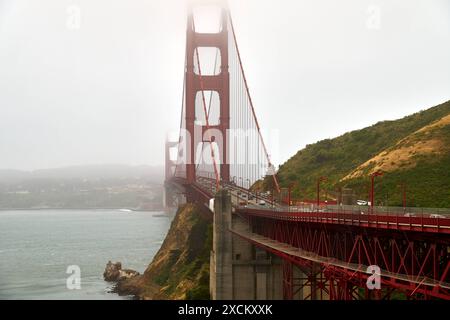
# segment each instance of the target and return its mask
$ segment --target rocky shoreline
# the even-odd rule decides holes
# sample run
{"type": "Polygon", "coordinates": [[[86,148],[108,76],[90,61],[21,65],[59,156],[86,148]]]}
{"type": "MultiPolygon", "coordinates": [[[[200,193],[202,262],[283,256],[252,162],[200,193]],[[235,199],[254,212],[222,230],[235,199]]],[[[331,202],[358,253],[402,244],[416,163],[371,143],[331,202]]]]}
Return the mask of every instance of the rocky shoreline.
{"type": "Polygon", "coordinates": [[[129,269],[122,269],[122,264],[118,262],[114,263],[109,261],[103,274],[105,281],[114,283],[112,291],[122,296],[132,296],[136,299],[143,300],[178,300],[191,299],[200,300],[209,299],[209,259],[212,246],[212,222],[209,216],[205,217],[201,209],[191,204],[185,204],[179,208],[172,222],[168,233],[161,247],[143,274],[129,269]]]}
{"type": "Polygon", "coordinates": [[[141,275],[137,271],[129,269],[122,269],[122,265],[121,262],[114,262],[109,261],[106,266],[103,275],[104,280],[111,283],[115,283],[111,291],[113,293],[115,293],[121,296],[132,296],[136,299],[139,298],[140,289],[138,285],[133,285],[134,281],[133,280],[138,278],[141,275]]]}

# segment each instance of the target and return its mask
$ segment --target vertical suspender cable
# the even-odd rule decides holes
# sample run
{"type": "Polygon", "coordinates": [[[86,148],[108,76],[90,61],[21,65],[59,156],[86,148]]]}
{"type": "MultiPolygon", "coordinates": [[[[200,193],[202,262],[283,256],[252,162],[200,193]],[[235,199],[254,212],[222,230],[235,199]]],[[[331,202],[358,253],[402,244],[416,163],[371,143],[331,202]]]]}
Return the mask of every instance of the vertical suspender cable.
{"type": "MultiPolygon", "coordinates": [[[[260,137],[262,146],[264,150],[265,155],[267,159],[269,168],[273,168],[266,146],[262,137],[260,127],[256,115],[251,97],[243,68],[242,60],[241,59],[234,28],[231,15],[232,14],[228,13],[230,23],[237,55],[246,91],[249,101],[251,107],[251,111],[260,137]]],[[[273,173],[273,179],[278,193],[280,190],[279,184],[277,179],[275,169],[273,173]]]]}

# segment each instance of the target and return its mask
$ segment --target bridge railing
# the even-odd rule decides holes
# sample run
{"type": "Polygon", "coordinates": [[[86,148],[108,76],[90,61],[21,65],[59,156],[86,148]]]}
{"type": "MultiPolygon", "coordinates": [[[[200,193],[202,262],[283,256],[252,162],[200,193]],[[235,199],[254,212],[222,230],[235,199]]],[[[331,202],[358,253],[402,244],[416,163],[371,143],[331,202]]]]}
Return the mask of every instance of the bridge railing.
{"type": "Polygon", "coordinates": [[[289,207],[285,206],[270,206],[246,205],[237,208],[252,215],[260,216],[278,220],[297,221],[322,223],[343,224],[347,224],[363,226],[371,226],[383,228],[450,233],[450,210],[443,208],[410,208],[388,207],[378,207],[342,206],[323,206],[311,205],[293,206],[289,207]]]}
{"type": "Polygon", "coordinates": [[[450,219],[450,208],[435,208],[413,207],[405,207],[383,206],[376,206],[372,207],[368,206],[348,205],[328,205],[324,206],[319,206],[319,211],[321,208],[325,208],[325,212],[346,211],[358,212],[364,214],[371,214],[394,215],[412,216],[433,215],[442,215],[443,217],[448,216],[450,219]]]}
{"type": "MultiPolygon", "coordinates": [[[[255,193],[231,183],[222,185],[236,191],[240,191],[241,196],[234,194],[238,198],[235,207],[243,209],[248,208],[253,209],[273,215],[274,214],[280,215],[284,214],[283,218],[289,219],[291,215],[299,219],[301,213],[302,218],[310,217],[311,218],[320,217],[320,219],[333,219],[337,221],[357,221],[363,223],[395,223],[403,223],[419,225],[450,226],[450,208],[430,208],[408,207],[378,206],[340,205],[327,205],[307,204],[292,206],[283,205],[272,202],[270,198],[262,194],[255,193]],[[246,194],[252,195],[253,203],[249,201],[249,197],[242,195],[246,194]]],[[[208,176],[199,180],[201,187],[213,194],[217,191],[213,179],[208,176]]]]}
{"type": "Polygon", "coordinates": [[[400,215],[408,217],[433,216],[437,218],[450,218],[450,208],[431,208],[409,207],[401,207],[379,206],[372,207],[368,206],[348,205],[323,205],[309,204],[292,206],[269,204],[270,205],[258,206],[254,206],[262,210],[285,212],[313,212],[324,213],[331,212],[354,213],[365,215],[371,214],[372,215],[376,214],[383,215],[400,215]]]}

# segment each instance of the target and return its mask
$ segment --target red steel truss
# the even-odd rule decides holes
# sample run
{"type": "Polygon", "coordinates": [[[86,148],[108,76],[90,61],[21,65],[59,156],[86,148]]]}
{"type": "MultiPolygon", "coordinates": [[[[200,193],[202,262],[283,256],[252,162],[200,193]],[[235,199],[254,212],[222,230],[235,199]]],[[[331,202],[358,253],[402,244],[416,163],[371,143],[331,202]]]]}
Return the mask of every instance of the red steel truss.
{"type": "MultiPolygon", "coordinates": [[[[425,232],[411,232],[377,229],[371,229],[353,226],[331,225],[320,223],[311,223],[277,220],[255,216],[248,216],[252,232],[283,245],[290,249],[296,248],[301,254],[293,255],[283,249],[269,248],[260,241],[255,240],[251,241],[297,266],[308,276],[312,294],[317,298],[316,290],[330,299],[350,299],[371,298],[389,299],[395,291],[402,292],[406,299],[428,299],[433,298],[450,299],[450,234],[433,234],[425,232]],[[381,290],[367,291],[366,281],[368,277],[367,266],[377,265],[381,270],[381,290]]],[[[291,298],[294,286],[288,266],[284,266],[285,298],[291,298]]]]}

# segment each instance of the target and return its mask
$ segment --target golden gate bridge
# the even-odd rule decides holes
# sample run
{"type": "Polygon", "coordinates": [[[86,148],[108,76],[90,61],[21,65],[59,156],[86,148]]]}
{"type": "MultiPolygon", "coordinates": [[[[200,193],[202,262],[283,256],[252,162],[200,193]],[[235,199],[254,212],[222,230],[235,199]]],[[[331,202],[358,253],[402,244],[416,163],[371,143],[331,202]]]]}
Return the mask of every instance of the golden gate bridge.
{"type": "MultiPolygon", "coordinates": [[[[261,131],[245,74],[234,25],[226,4],[218,2],[221,11],[219,31],[215,33],[201,33],[196,30],[195,4],[188,9],[185,63],[179,141],[166,143],[166,188],[183,194],[188,202],[196,203],[207,211],[211,201],[219,191],[226,191],[231,197],[233,216],[243,222],[248,228],[237,230],[231,225],[227,232],[281,259],[283,273],[282,282],[284,299],[293,299],[298,291],[307,286],[309,294],[304,299],[350,300],[355,299],[391,299],[400,291],[406,299],[450,299],[450,219],[429,209],[415,208],[417,214],[405,214],[405,208],[343,206],[339,204],[329,205],[313,204],[293,206],[276,201],[266,193],[258,193],[251,186],[256,182],[268,176],[272,181],[275,192],[281,191],[271,159],[261,131]],[[382,288],[373,290],[367,289],[367,280],[374,274],[368,271],[370,266],[377,266],[382,288]],[[302,270],[302,280],[295,276],[294,267],[302,270]],[[172,161],[169,150],[176,150],[176,159],[172,161]],[[213,50],[213,55],[201,54],[213,50]],[[208,59],[212,68],[205,67],[208,59]]],[[[167,205],[171,204],[173,197],[167,196],[167,205]]]]}

